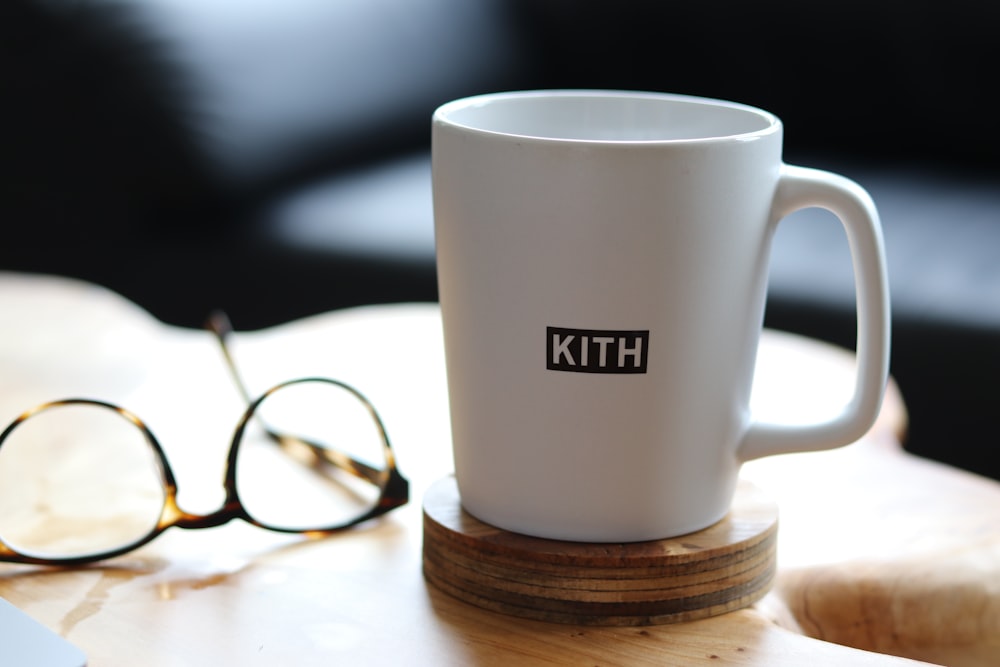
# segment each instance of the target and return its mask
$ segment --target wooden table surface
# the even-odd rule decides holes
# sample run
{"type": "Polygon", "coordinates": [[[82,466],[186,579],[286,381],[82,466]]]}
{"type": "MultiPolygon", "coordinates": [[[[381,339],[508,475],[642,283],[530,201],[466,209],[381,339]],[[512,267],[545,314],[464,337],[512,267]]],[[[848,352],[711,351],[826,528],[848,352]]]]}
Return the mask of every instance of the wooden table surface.
{"type": "MultiPolygon", "coordinates": [[[[778,575],[771,593],[750,608],[695,622],[634,628],[586,627],[532,621],[488,612],[455,600],[427,585],[421,573],[421,502],[425,489],[452,470],[439,313],[434,305],[397,305],[331,313],[236,337],[235,352],[253,391],[294,376],[327,375],[354,383],[377,404],[413,491],[410,505],[355,530],[317,542],[271,533],[238,522],[198,532],[173,529],[137,552],[95,566],[61,570],[0,563],[0,595],[83,648],[93,665],[509,665],[884,665],[911,664],[906,658],[951,665],[1000,665],[1000,483],[905,454],[898,445],[906,414],[899,395],[892,386],[879,422],[860,442],[836,451],[775,457],[746,464],[742,475],[773,496],[779,507],[778,575]]],[[[59,279],[0,273],[0,421],[6,424],[23,410],[45,400],[80,394],[121,403],[144,419],[160,439],[178,476],[181,506],[192,511],[209,511],[221,502],[221,476],[232,430],[243,407],[208,333],[168,327],[116,295],[90,285],[59,279]]],[[[852,388],[853,356],[817,342],[769,331],[762,342],[754,408],[774,419],[812,419],[837,409],[852,388]]]]}

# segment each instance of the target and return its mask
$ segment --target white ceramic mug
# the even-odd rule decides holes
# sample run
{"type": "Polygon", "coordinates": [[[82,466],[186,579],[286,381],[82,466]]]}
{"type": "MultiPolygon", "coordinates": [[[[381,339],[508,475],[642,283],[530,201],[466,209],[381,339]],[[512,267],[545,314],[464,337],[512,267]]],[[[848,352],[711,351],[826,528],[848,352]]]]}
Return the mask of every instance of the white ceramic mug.
{"type": "Polygon", "coordinates": [[[456,475],[463,508],[484,522],[518,533],[572,541],[623,542],[665,538],[700,530],[721,519],[729,509],[742,462],[765,455],[839,447],[858,439],[874,423],[884,394],[889,359],[889,299],[880,225],[875,207],[863,188],[841,176],[782,163],[782,124],[769,112],[729,102],[656,93],[566,90],[501,93],[451,101],[435,111],[432,126],[432,165],[436,244],[456,475]],[[858,372],[854,397],[839,418],[801,428],[757,423],[748,406],[765,303],[770,243],[779,220],[793,211],[810,206],[829,208],[842,220],[851,247],[858,301],[858,372]]]}

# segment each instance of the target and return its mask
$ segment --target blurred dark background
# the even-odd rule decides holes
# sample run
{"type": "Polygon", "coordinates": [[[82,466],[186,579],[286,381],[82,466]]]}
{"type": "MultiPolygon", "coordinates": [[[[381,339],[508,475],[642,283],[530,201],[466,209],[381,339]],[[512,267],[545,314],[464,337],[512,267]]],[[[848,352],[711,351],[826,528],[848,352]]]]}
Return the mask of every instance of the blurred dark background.
{"type": "MultiPolygon", "coordinates": [[[[239,329],[261,328],[314,313],[362,304],[436,299],[428,150],[430,114],[438,104],[457,97],[496,90],[560,87],[656,90],[731,99],[769,109],[785,122],[786,162],[835,170],[857,180],[876,198],[885,230],[894,311],[893,370],[912,415],[908,449],[999,478],[995,418],[1000,402],[1000,142],[993,99],[1000,62],[1000,5],[969,0],[948,3],[844,0],[825,3],[718,0],[691,3],[579,0],[5,0],[0,8],[0,269],[53,273],[91,280],[125,295],[167,323],[199,327],[210,308],[225,308],[239,329]]],[[[783,222],[776,239],[766,324],[852,347],[855,333],[853,284],[846,244],[837,222],[824,211],[806,211],[783,222]]]]}

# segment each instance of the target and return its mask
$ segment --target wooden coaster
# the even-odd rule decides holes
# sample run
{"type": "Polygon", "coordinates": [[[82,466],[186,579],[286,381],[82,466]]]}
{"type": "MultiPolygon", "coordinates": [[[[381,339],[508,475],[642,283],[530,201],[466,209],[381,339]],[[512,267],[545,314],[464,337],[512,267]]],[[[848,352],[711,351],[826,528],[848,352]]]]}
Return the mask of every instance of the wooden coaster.
{"type": "Polygon", "coordinates": [[[745,607],[764,596],[773,579],[776,559],[777,506],[752,484],[741,479],[730,513],[723,520],[705,530],[674,538],[648,542],[607,544],[570,542],[537,538],[505,531],[477,520],[462,509],[454,476],[437,481],[424,497],[423,572],[429,582],[446,593],[480,607],[517,616],[555,622],[592,625],[632,626],[671,623],[709,617],[745,607]]]}

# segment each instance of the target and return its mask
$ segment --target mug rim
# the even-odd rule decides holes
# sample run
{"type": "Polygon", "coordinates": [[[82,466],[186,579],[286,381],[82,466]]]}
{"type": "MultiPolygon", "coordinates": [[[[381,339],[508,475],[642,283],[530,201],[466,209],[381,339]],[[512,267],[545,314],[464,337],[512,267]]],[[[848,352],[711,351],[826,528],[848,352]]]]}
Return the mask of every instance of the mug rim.
{"type": "Polygon", "coordinates": [[[747,141],[781,132],[782,122],[775,114],[751,105],[715,98],[662,92],[612,89],[570,89],[566,88],[493,92],[465,97],[446,102],[435,109],[432,118],[433,125],[453,128],[472,133],[531,141],[600,145],[668,145],[739,141],[747,141]],[[494,129],[455,118],[463,111],[505,103],[540,99],[540,98],[557,99],[575,98],[648,100],[739,112],[757,118],[763,125],[759,128],[747,131],[722,133],[708,133],[693,137],[605,138],[561,136],[551,136],[541,133],[494,129]]]}

